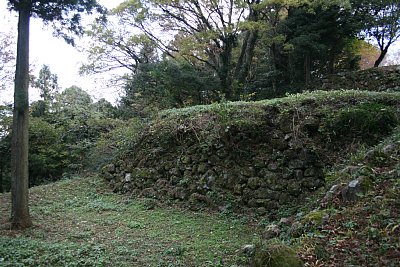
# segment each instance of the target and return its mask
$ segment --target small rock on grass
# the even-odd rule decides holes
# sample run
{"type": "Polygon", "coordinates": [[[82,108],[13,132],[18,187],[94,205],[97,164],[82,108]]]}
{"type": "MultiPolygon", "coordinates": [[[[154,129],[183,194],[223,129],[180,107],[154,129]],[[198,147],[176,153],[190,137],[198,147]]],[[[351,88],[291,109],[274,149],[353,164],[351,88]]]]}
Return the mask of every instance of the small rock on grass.
{"type": "Polygon", "coordinates": [[[244,245],[241,249],[241,253],[249,257],[252,257],[255,253],[255,245],[251,244],[246,244],[248,245],[244,245]]]}

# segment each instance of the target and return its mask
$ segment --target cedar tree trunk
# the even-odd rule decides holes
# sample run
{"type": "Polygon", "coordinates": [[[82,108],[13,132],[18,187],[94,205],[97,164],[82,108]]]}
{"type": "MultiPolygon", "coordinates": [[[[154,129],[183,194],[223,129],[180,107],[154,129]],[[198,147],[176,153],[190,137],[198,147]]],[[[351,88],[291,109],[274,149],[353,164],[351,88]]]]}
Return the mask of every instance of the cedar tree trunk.
{"type": "Polygon", "coordinates": [[[26,6],[19,9],[18,34],[16,71],[15,78],[14,99],[13,122],[12,134],[11,157],[12,186],[11,195],[12,203],[11,220],[13,229],[20,229],[30,227],[32,223],[29,213],[28,201],[29,193],[28,185],[29,181],[28,172],[28,129],[29,107],[28,95],[29,77],[29,37],[30,15],[30,1],[25,1],[26,6]]]}

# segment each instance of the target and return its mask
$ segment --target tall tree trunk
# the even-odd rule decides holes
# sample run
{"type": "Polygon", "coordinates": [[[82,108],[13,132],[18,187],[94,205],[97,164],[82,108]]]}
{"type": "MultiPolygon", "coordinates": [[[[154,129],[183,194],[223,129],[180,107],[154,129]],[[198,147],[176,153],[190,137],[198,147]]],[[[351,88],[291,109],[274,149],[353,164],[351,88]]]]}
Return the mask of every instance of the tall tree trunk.
{"type": "Polygon", "coordinates": [[[304,69],[305,85],[308,86],[310,82],[311,78],[311,59],[309,54],[308,53],[305,55],[304,62],[304,69]]]}
{"type": "MultiPolygon", "coordinates": [[[[246,82],[246,78],[248,77],[254,56],[254,52],[256,44],[258,40],[258,30],[250,30],[249,28],[246,32],[244,37],[240,55],[236,64],[236,66],[233,79],[236,79],[241,88],[246,82]]],[[[257,5],[261,2],[258,0],[253,1],[248,1],[249,5],[249,11],[248,22],[257,22],[259,15],[257,10],[253,8],[253,5],[257,5]]]]}
{"type": "Polygon", "coordinates": [[[385,47],[382,51],[381,49],[381,52],[377,60],[375,61],[374,66],[375,67],[379,67],[380,63],[381,64],[385,57],[388,51],[389,46],[385,47]]]}
{"type": "Polygon", "coordinates": [[[12,208],[11,215],[12,228],[17,229],[30,227],[32,223],[29,213],[29,208],[28,204],[29,192],[28,185],[29,181],[28,172],[28,130],[29,108],[28,94],[29,80],[29,38],[30,16],[30,10],[31,0],[26,0],[24,6],[21,6],[19,11],[18,34],[16,71],[15,78],[14,101],[11,155],[12,189],[11,187],[12,208]]]}
{"type": "Polygon", "coordinates": [[[218,74],[221,84],[223,93],[225,94],[225,98],[228,100],[234,100],[235,95],[234,94],[232,86],[232,80],[230,76],[231,66],[232,52],[234,44],[234,36],[229,36],[224,39],[224,45],[221,54],[219,54],[219,57],[218,62],[219,60],[218,69],[218,74]]]}
{"type": "Polygon", "coordinates": [[[252,62],[253,61],[255,46],[257,42],[258,36],[258,32],[259,31],[256,30],[249,32],[249,34],[246,41],[243,46],[241,54],[241,61],[238,62],[237,68],[239,68],[239,70],[236,77],[239,83],[240,84],[244,84],[249,73],[252,62]]]}
{"type": "Polygon", "coordinates": [[[238,77],[242,69],[242,67],[244,60],[245,55],[247,46],[248,46],[248,43],[250,36],[251,31],[249,30],[247,30],[243,39],[243,43],[241,47],[241,52],[237,61],[236,68],[235,67],[234,77],[238,77]]]}
{"type": "Polygon", "coordinates": [[[3,174],[4,168],[3,170],[3,165],[1,162],[0,169],[0,193],[3,193],[4,192],[3,185],[3,174]]]}
{"type": "Polygon", "coordinates": [[[278,53],[277,51],[276,44],[273,42],[270,47],[269,50],[270,54],[271,62],[270,66],[273,73],[271,80],[273,92],[274,95],[277,95],[277,71],[278,67],[277,64],[278,60],[277,57],[278,53]]]}
{"type": "Polygon", "coordinates": [[[335,50],[333,47],[329,53],[328,68],[328,74],[333,74],[335,70],[335,59],[336,55],[335,50]]]}

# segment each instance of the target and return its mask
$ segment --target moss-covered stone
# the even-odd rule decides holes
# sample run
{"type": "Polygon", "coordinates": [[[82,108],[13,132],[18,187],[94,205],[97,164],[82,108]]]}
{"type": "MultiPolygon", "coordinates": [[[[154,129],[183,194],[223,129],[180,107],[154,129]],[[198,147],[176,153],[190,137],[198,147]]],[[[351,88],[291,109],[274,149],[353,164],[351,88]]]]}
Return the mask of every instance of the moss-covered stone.
{"type": "Polygon", "coordinates": [[[265,182],[261,178],[257,177],[251,177],[248,179],[248,183],[247,183],[249,188],[254,190],[259,188],[263,186],[265,186],[265,182]]]}
{"type": "Polygon", "coordinates": [[[355,89],[359,90],[372,91],[379,91],[383,92],[388,91],[400,91],[400,66],[386,66],[388,67],[370,68],[370,69],[353,72],[336,74],[325,77],[323,79],[316,81],[310,85],[310,89],[323,90],[355,89]]]}
{"type": "Polygon", "coordinates": [[[298,258],[296,252],[292,249],[286,245],[278,243],[274,243],[261,246],[256,247],[254,256],[251,262],[251,267],[300,267],[304,266],[303,262],[298,258]]]}
{"type": "Polygon", "coordinates": [[[329,215],[325,210],[316,210],[312,211],[303,217],[302,222],[304,224],[318,226],[322,225],[325,221],[329,215]]]}
{"type": "Polygon", "coordinates": [[[197,172],[201,174],[204,174],[207,170],[208,168],[206,163],[200,163],[197,167],[197,172]]]}

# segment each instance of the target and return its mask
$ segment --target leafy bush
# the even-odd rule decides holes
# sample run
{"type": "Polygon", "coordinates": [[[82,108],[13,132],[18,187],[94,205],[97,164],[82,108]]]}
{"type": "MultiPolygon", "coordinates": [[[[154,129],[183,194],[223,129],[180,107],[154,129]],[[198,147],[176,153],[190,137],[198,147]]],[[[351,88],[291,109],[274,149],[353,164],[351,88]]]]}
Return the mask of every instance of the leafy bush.
{"type": "Polygon", "coordinates": [[[210,72],[202,68],[198,68],[184,61],[180,62],[175,60],[163,60],[159,62],[145,64],[141,64],[136,73],[127,80],[124,88],[125,94],[120,103],[120,116],[126,119],[134,116],[143,117],[148,117],[153,115],[162,110],[175,107],[183,107],[209,103],[218,98],[216,92],[220,90],[219,80],[210,72]]]}
{"type": "Polygon", "coordinates": [[[63,171],[70,161],[68,158],[68,151],[61,139],[62,135],[62,131],[51,124],[39,118],[31,118],[29,128],[29,140],[30,144],[29,151],[29,165],[30,185],[36,185],[46,180],[53,180],[61,176],[63,171]]]}
{"type": "Polygon", "coordinates": [[[382,104],[374,103],[363,103],[353,107],[345,108],[335,113],[328,117],[322,130],[327,133],[332,139],[349,138],[355,138],[359,137],[369,139],[374,139],[375,136],[389,133],[396,125],[398,121],[394,107],[389,107],[382,104]]]}
{"type": "Polygon", "coordinates": [[[103,132],[101,135],[93,145],[87,154],[88,156],[88,167],[94,170],[97,170],[101,167],[105,165],[113,160],[119,155],[126,153],[130,148],[133,142],[135,142],[138,135],[141,131],[143,127],[143,122],[136,118],[135,118],[125,122],[121,122],[112,130],[103,132]]]}

